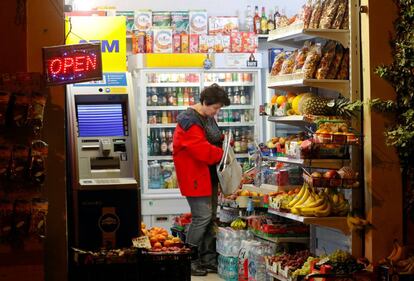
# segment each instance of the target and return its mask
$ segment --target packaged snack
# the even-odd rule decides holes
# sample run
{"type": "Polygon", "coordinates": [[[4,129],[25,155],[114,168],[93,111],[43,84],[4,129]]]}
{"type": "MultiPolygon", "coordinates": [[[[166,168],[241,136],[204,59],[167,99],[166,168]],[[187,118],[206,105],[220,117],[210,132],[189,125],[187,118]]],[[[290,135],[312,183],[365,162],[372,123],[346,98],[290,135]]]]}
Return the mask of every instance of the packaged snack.
{"type": "Polygon", "coordinates": [[[188,53],[189,51],[189,38],[188,34],[181,34],[181,53],[188,53]]]}
{"type": "Polygon", "coordinates": [[[37,184],[41,184],[44,182],[46,175],[46,159],[48,155],[48,145],[44,141],[38,140],[34,140],[31,145],[30,157],[29,172],[29,177],[32,182],[37,184]]]}
{"type": "Polygon", "coordinates": [[[306,41],[304,44],[304,45],[300,51],[298,53],[295,59],[295,62],[294,67],[292,72],[294,73],[301,72],[306,59],[308,53],[311,46],[311,42],[310,41],[306,41]]]}
{"type": "Polygon", "coordinates": [[[13,203],[8,200],[0,200],[0,243],[2,243],[6,242],[11,238],[10,236],[12,231],[13,221],[13,203]]]}
{"type": "Polygon", "coordinates": [[[171,26],[173,30],[173,34],[185,34],[189,33],[189,12],[187,11],[172,11],[171,14],[171,26]]]}
{"type": "Polygon", "coordinates": [[[8,178],[10,170],[10,166],[12,150],[8,145],[4,144],[2,145],[0,145],[0,181],[4,181],[8,178]]]}
{"type": "Polygon", "coordinates": [[[208,47],[209,49],[208,45],[209,37],[211,36],[207,35],[200,35],[199,38],[199,52],[202,53],[207,53],[208,51],[208,47]]]}
{"type": "Polygon", "coordinates": [[[139,10],[135,11],[135,17],[134,21],[135,29],[140,31],[144,31],[146,32],[150,30],[152,26],[152,11],[150,10],[139,10]]]}
{"type": "Polygon", "coordinates": [[[234,53],[240,53],[243,51],[242,38],[242,33],[240,32],[232,32],[230,36],[231,44],[231,52],[234,53]]]}
{"type": "Polygon", "coordinates": [[[13,218],[14,234],[16,238],[21,239],[27,236],[28,234],[29,229],[30,225],[31,203],[29,201],[25,200],[19,200],[21,199],[14,201],[14,211],[13,218]]]}
{"type": "Polygon", "coordinates": [[[48,202],[46,199],[38,198],[33,198],[31,204],[31,219],[30,223],[29,232],[31,235],[42,236],[46,235],[46,221],[48,210],[48,202]]]}
{"type": "Polygon", "coordinates": [[[132,35],[134,28],[134,20],[135,16],[134,11],[116,11],[116,16],[125,16],[126,20],[126,34],[128,35],[132,35]]]}
{"type": "Polygon", "coordinates": [[[281,74],[291,74],[293,70],[295,64],[295,60],[298,53],[298,50],[294,50],[296,51],[292,52],[288,58],[284,60],[280,73],[281,74]]]}
{"type": "Polygon", "coordinates": [[[190,34],[196,34],[203,35],[207,34],[208,23],[207,16],[207,11],[205,10],[190,10],[189,13],[189,28],[190,34]]]}
{"type": "Polygon", "coordinates": [[[312,4],[312,0],[308,0],[306,4],[304,5],[303,10],[302,16],[303,26],[304,29],[309,28],[309,25],[311,20],[313,7],[312,4]]]}
{"type": "Polygon", "coordinates": [[[336,44],[334,41],[328,41],[325,45],[323,49],[323,54],[318,67],[316,74],[316,79],[325,79],[329,71],[330,67],[331,64],[335,56],[335,52],[336,44]]]}
{"type": "Polygon", "coordinates": [[[15,93],[14,96],[14,101],[13,112],[12,117],[13,115],[13,121],[14,125],[18,127],[22,127],[26,125],[27,123],[27,118],[28,110],[30,102],[30,96],[26,94],[22,93],[15,93]]]}
{"type": "Polygon", "coordinates": [[[6,123],[6,114],[9,107],[9,103],[11,95],[11,93],[9,92],[4,91],[0,91],[0,126],[4,126],[6,123]]]}
{"type": "Polygon", "coordinates": [[[257,51],[258,45],[258,39],[257,34],[256,34],[253,32],[242,32],[242,52],[249,53],[254,53],[257,51]]]}
{"type": "Polygon", "coordinates": [[[331,26],[335,18],[338,9],[339,3],[339,1],[335,0],[327,0],[325,3],[324,9],[320,19],[319,28],[323,29],[327,29],[331,28],[331,26]]]}
{"type": "Polygon", "coordinates": [[[319,43],[313,45],[307,56],[303,67],[304,79],[312,79],[314,76],[315,71],[317,67],[321,57],[321,47],[319,43]]]}
{"type": "Polygon", "coordinates": [[[135,31],[132,36],[132,49],[134,54],[141,53],[145,53],[146,49],[145,42],[146,33],[143,31],[135,31]]]}
{"type": "Polygon", "coordinates": [[[171,12],[167,11],[153,11],[152,16],[152,23],[153,27],[156,27],[167,28],[171,27],[171,12]]]}
{"type": "Polygon", "coordinates": [[[349,8],[347,4],[346,9],[342,22],[340,26],[340,29],[349,29],[349,8]]]}
{"type": "Polygon", "coordinates": [[[336,79],[345,80],[349,79],[349,49],[346,49],[346,50],[343,56],[339,70],[336,76],[336,79]]]}
{"type": "Polygon", "coordinates": [[[29,147],[23,145],[15,144],[13,147],[11,164],[10,169],[10,179],[16,181],[21,181],[27,178],[27,172],[29,157],[29,147]]]}
{"type": "Polygon", "coordinates": [[[154,33],[154,53],[172,53],[172,29],[168,28],[163,28],[155,29],[155,27],[153,31],[154,33]]]}
{"type": "Polygon", "coordinates": [[[232,16],[210,16],[208,20],[208,27],[209,35],[221,34],[225,35],[229,35],[232,33],[230,32],[235,32],[239,31],[239,24],[238,17],[232,16]]]}
{"type": "Polygon", "coordinates": [[[151,31],[147,31],[145,37],[145,53],[153,53],[153,32],[151,31]]]}
{"type": "Polygon", "coordinates": [[[335,56],[331,64],[330,68],[326,77],[326,79],[335,79],[336,76],[340,66],[344,52],[344,49],[341,44],[338,44],[336,45],[335,56]]]}
{"type": "Polygon", "coordinates": [[[271,76],[275,76],[279,74],[282,68],[283,63],[286,57],[287,56],[285,52],[281,52],[275,57],[270,74],[271,76]]]}
{"type": "Polygon", "coordinates": [[[207,39],[208,51],[209,52],[215,51],[214,50],[216,40],[215,37],[217,36],[211,35],[211,36],[209,35],[207,39]]]}
{"type": "Polygon", "coordinates": [[[224,50],[223,43],[223,39],[221,34],[219,34],[214,36],[215,40],[214,48],[214,52],[218,53],[222,53],[224,50]]]}
{"type": "Polygon", "coordinates": [[[269,48],[268,51],[269,70],[269,74],[271,72],[273,64],[275,59],[283,50],[283,48],[269,48]]]}
{"type": "Polygon", "coordinates": [[[29,106],[27,119],[28,123],[33,129],[34,133],[39,133],[40,130],[43,126],[44,109],[46,104],[46,96],[38,92],[32,92],[31,102],[29,106]]]}
{"type": "Polygon", "coordinates": [[[339,3],[336,15],[332,23],[331,29],[339,29],[341,26],[341,24],[345,16],[346,11],[347,13],[348,2],[347,0],[343,0],[339,3]]]}
{"type": "Polygon", "coordinates": [[[319,22],[322,14],[323,8],[323,4],[321,0],[318,0],[314,3],[313,8],[312,15],[310,21],[309,28],[313,28],[314,29],[319,27],[319,22]]]}
{"type": "Polygon", "coordinates": [[[173,52],[176,53],[181,53],[181,38],[180,34],[173,34],[173,52]]]}
{"type": "Polygon", "coordinates": [[[222,38],[222,40],[223,52],[226,53],[230,53],[231,51],[231,40],[229,35],[224,35],[220,37],[222,38]]]}
{"type": "Polygon", "coordinates": [[[198,53],[199,51],[199,35],[197,34],[190,34],[190,53],[198,53]]]}

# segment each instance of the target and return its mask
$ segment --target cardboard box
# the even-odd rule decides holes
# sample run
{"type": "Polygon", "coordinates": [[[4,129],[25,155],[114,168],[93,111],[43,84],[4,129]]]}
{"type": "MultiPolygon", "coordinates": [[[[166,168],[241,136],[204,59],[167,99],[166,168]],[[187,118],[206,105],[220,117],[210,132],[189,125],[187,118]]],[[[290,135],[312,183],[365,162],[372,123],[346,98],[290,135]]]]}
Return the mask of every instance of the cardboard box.
{"type": "Polygon", "coordinates": [[[216,35],[214,36],[215,40],[214,48],[214,52],[219,53],[226,53],[230,52],[230,36],[226,35],[223,35],[219,34],[221,35],[216,35]]]}
{"type": "Polygon", "coordinates": [[[197,34],[190,34],[189,36],[190,43],[189,52],[192,53],[198,53],[199,51],[199,35],[197,34]]]}
{"type": "Polygon", "coordinates": [[[156,53],[172,53],[172,29],[170,28],[154,28],[153,33],[154,31],[154,43],[153,52],[156,53]]]}
{"type": "Polygon", "coordinates": [[[171,26],[173,29],[173,34],[185,34],[189,33],[189,12],[187,11],[172,11],[171,14],[171,26]]]}
{"type": "Polygon", "coordinates": [[[189,30],[190,34],[196,34],[203,35],[207,34],[208,26],[207,11],[205,10],[191,10],[189,13],[189,30]]]}
{"type": "Polygon", "coordinates": [[[182,34],[180,35],[181,37],[181,53],[188,53],[189,51],[189,38],[188,34],[182,34]]]}
{"type": "Polygon", "coordinates": [[[159,27],[164,28],[171,27],[171,12],[167,11],[154,11],[152,14],[152,25],[155,27],[159,27]]]}
{"type": "Polygon", "coordinates": [[[136,30],[143,31],[149,31],[152,27],[152,11],[150,10],[137,10],[136,12],[135,10],[134,23],[134,27],[136,30]]]}
{"type": "Polygon", "coordinates": [[[242,44],[243,48],[242,52],[249,53],[254,53],[257,51],[258,45],[258,39],[257,35],[253,32],[243,32],[242,35],[242,44]]]}
{"type": "Polygon", "coordinates": [[[199,38],[199,52],[202,53],[207,53],[209,48],[208,44],[210,36],[208,35],[200,35],[199,38]]]}
{"type": "Polygon", "coordinates": [[[240,32],[232,32],[230,36],[231,42],[231,52],[234,53],[240,53],[243,51],[242,38],[242,33],[240,32]]]}
{"type": "Polygon", "coordinates": [[[173,52],[176,53],[181,53],[181,38],[180,34],[173,34],[173,52]]]}
{"type": "Polygon", "coordinates": [[[238,17],[232,16],[213,16],[208,18],[208,25],[209,35],[221,34],[225,35],[229,35],[232,33],[230,32],[235,32],[239,31],[239,22],[238,17]]]}

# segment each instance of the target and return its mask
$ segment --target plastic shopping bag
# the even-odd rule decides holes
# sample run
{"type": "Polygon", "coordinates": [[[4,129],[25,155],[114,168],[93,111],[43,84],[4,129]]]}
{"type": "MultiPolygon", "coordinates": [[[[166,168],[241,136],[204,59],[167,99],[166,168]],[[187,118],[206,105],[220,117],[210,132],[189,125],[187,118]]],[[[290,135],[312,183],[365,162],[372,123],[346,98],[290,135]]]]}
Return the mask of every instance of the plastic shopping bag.
{"type": "Polygon", "coordinates": [[[233,149],[230,144],[231,138],[232,140],[232,135],[231,130],[225,137],[223,144],[223,149],[224,151],[223,156],[220,162],[217,166],[217,173],[221,187],[222,193],[226,195],[232,194],[239,186],[241,182],[242,178],[242,169],[241,165],[237,161],[233,149]]]}

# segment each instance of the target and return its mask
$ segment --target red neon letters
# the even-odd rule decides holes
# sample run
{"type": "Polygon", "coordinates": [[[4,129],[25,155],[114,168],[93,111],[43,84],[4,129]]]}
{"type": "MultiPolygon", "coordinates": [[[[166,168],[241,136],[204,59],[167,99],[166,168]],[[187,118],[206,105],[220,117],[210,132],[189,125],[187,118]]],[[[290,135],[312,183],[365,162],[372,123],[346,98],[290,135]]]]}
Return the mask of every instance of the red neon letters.
{"type": "Polygon", "coordinates": [[[50,74],[55,75],[64,74],[79,73],[91,71],[96,70],[97,66],[97,62],[96,55],[72,55],[74,56],[58,57],[49,59],[48,64],[48,69],[50,74]]]}

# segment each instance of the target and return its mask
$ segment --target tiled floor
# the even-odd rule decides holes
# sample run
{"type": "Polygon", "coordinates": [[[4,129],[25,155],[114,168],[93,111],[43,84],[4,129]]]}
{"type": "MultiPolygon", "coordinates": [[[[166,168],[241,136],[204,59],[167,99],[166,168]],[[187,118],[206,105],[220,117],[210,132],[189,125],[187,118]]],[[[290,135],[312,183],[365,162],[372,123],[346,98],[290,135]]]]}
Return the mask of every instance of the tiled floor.
{"type": "Polygon", "coordinates": [[[219,278],[217,274],[211,273],[210,272],[207,276],[199,277],[194,277],[194,275],[191,279],[191,281],[223,281],[223,279],[219,278]]]}

